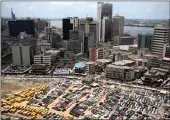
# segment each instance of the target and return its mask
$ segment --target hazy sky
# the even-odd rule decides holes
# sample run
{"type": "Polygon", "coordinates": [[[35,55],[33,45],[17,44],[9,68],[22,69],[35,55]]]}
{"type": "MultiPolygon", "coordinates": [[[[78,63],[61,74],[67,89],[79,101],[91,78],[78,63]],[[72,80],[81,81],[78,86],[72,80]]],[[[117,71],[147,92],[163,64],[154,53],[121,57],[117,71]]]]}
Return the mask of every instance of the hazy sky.
{"type": "MultiPolygon", "coordinates": [[[[16,16],[17,17],[33,17],[54,18],[59,18],[77,16],[81,18],[83,18],[87,16],[87,15],[96,18],[97,14],[97,2],[2,2],[1,6],[2,12],[2,16],[5,17],[10,17],[11,15],[11,9],[12,7],[14,12],[16,16]]],[[[170,11],[169,4],[168,2],[108,2],[112,4],[113,4],[113,15],[117,14],[117,13],[122,16],[125,16],[125,18],[146,19],[168,19],[170,11]]]]}

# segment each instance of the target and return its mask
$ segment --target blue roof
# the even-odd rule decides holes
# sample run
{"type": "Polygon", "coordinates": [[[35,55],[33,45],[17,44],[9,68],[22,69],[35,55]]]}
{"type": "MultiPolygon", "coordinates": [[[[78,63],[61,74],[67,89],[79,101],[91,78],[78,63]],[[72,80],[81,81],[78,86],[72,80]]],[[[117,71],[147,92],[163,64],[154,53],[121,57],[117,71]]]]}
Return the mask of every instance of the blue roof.
{"type": "Polygon", "coordinates": [[[82,68],[86,67],[86,64],[79,62],[80,63],[76,63],[74,67],[75,68],[82,68]]]}

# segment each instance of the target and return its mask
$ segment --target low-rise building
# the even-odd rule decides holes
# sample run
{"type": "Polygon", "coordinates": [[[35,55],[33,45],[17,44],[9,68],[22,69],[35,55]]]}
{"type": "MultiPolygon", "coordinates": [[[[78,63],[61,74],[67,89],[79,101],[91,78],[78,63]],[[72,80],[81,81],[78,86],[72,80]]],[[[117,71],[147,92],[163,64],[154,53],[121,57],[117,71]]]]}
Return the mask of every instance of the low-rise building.
{"type": "Polygon", "coordinates": [[[95,62],[92,62],[90,61],[86,63],[86,73],[90,74],[94,74],[95,72],[95,62]]]}
{"type": "Polygon", "coordinates": [[[105,75],[106,78],[109,78],[116,79],[124,81],[129,80],[134,80],[135,79],[135,75],[134,68],[125,66],[119,66],[111,64],[110,64],[106,66],[105,75]]]}

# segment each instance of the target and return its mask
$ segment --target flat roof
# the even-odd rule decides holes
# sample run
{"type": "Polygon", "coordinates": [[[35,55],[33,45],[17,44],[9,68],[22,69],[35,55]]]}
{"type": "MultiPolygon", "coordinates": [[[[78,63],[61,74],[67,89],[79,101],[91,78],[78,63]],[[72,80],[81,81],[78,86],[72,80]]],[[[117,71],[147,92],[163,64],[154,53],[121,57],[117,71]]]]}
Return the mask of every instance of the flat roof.
{"type": "Polygon", "coordinates": [[[96,63],[92,61],[88,61],[88,62],[85,63],[87,64],[94,64],[96,63]]]}
{"type": "Polygon", "coordinates": [[[108,63],[107,68],[115,68],[128,69],[134,69],[132,67],[124,66],[119,66],[111,64],[109,64],[108,63]]]}
{"type": "Polygon", "coordinates": [[[79,62],[75,64],[74,68],[82,68],[86,67],[86,64],[81,62],[79,62]]]}
{"type": "Polygon", "coordinates": [[[116,65],[125,66],[123,65],[134,63],[134,61],[130,60],[121,60],[123,61],[118,61],[111,64],[116,65]]]}
{"type": "Polygon", "coordinates": [[[158,55],[152,54],[147,54],[143,56],[150,57],[160,57],[158,55]]]}
{"type": "Polygon", "coordinates": [[[109,59],[97,59],[96,62],[107,63],[111,62],[113,60],[109,59]]]}

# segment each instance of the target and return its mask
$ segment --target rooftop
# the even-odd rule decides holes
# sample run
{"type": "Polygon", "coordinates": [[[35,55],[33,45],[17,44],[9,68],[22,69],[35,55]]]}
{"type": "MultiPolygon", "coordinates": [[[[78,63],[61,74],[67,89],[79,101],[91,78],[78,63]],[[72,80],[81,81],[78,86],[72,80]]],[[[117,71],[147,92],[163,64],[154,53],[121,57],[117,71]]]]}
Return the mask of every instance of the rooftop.
{"type": "Polygon", "coordinates": [[[111,59],[97,59],[96,62],[104,63],[108,63],[112,61],[111,59]]]}
{"type": "Polygon", "coordinates": [[[170,58],[166,57],[164,57],[163,60],[168,61],[170,61],[170,58]]]}
{"type": "Polygon", "coordinates": [[[89,61],[85,64],[95,64],[95,62],[89,61]]]}
{"type": "Polygon", "coordinates": [[[128,64],[134,63],[134,61],[130,60],[121,60],[123,61],[118,61],[111,64],[119,66],[124,66],[128,64]]]}
{"type": "Polygon", "coordinates": [[[134,69],[132,67],[124,66],[118,66],[113,64],[109,64],[108,63],[107,68],[115,68],[128,69],[134,69]]]}

